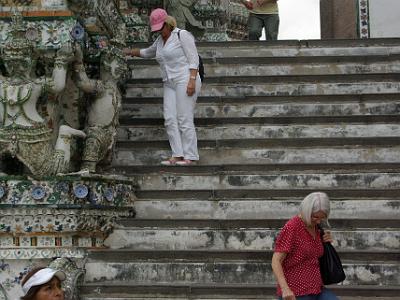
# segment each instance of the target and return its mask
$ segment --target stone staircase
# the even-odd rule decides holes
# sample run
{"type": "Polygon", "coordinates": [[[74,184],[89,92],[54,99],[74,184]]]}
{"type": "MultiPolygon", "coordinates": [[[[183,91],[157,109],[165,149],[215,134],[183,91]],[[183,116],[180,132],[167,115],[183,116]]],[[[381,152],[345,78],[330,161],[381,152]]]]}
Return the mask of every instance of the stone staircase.
{"type": "Polygon", "coordinates": [[[85,300],[172,299],[274,299],[275,285],[270,265],[275,235],[286,220],[296,214],[300,200],[311,191],[326,191],[332,199],[331,224],[336,246],[341,255],[347,275],[345,283],[331,287],[344,299],[400,299],[400,39],[348,41],[300,41],[208,43],[198,44],[206,66],[206,81],[197,105],[196,119],[201,160],[198,165],[186,167],[163,167],[159,165],[161,158],[169,156],[169,148],[162,120],[161,83],[156,62],[152,60],[132,60],[133,78],[128,84],[120,120],[119,137],[113,170],[134,177],[138,184],[137,218],[123,220],[108,239],[109,249],[90,252],[86,266],[87,272],[81,291],[85,300]]]}

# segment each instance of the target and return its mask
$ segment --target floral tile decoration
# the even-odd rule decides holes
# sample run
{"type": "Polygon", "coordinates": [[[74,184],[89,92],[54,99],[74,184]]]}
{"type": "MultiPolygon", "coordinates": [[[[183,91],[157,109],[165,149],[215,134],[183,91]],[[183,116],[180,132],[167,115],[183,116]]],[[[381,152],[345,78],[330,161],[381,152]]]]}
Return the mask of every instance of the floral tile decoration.
{"type": "Polygon", "coordinates": [[[370,37],[370,33],[369,24],[370,26],[369,19],[369,1],[367,0],[359,0],[358,4],[359,12],[359,21],[358,19],[359,27],[359,37],[362,38],[368,38],[370,37]]]}

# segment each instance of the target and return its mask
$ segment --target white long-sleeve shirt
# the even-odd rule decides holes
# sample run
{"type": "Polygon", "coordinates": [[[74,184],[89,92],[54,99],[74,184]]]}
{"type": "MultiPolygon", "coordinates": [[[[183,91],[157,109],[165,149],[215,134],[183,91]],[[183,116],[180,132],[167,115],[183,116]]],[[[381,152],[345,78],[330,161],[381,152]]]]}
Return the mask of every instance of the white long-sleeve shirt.
{"type": "Polygon", "coordinates": [[[190,73],[190,69],[197,69],[199,64],[199,59],[194,37],[188,31],[175,28],[171,33],[171,35],[165,43],[160,35],[150,47],[140,50],[140,56],[144,58],[156,58],[160,66],[162,79],[165,81],[178,78],[188,77],[190,73]],[[179,32],[179,38],[178,35],[178,30],[179,32]]]}

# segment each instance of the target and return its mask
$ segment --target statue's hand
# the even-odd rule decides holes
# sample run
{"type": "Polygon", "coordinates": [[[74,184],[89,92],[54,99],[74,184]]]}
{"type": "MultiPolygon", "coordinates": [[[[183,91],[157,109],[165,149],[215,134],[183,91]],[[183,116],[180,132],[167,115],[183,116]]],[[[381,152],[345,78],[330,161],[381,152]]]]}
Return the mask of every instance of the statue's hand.
{"type": "Polygon", "coordinates": [[[57,52],[57,58],[62,60],[66,62],[70,62],[74,60],[75,60],[74,50],[73,49],[70,43],[67,43],[61,46],[61,47],[57,52]]]}
{"type": "Polygon", "coordinates": [[[77,42],[74,46],[74,51],[75,49],[74,54],[75,52],[74,60],[76,64],[83,64],[83,52],[80,45],[77,42]]]}

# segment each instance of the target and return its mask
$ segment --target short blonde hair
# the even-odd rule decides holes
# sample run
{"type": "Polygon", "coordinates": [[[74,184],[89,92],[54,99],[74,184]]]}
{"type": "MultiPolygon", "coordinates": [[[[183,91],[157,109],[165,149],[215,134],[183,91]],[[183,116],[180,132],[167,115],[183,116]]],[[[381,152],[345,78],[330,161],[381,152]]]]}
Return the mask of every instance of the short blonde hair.
{"type": "Polygon", "coordinates": [[[176,19],[172,16],[170,16],[168,15],[165,20],[164,23],[170,27],[171,31],[175,29],[177,27],[177,23],[176,19]]]}
{"type": "Polygon", "coordinates": [[[316,212],[321,211],[325,213],[327,217],[326,221],[329,226],[328,219],[330,211],[330,202],[329,198],[327,194],[322,192],[313,192],[305,197],[302,201],[300,207],[300,213],[302,218],[306,223],[307,225],[311,225],[311,215],[316,212]]]}

